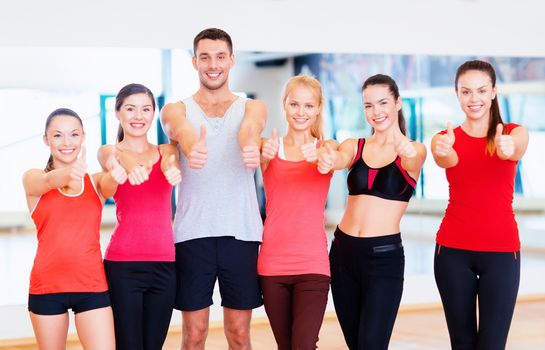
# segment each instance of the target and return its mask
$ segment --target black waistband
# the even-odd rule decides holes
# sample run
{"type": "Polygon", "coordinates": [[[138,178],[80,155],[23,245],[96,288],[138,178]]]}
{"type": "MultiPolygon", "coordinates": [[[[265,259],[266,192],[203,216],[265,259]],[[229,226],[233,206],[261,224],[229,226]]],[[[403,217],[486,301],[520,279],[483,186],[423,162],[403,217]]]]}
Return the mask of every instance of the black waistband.
{"type": "Polygon", "coordinates": [[[377,246],[373,246],[373,248],[372,248],[374,253],[379,253],[386,252],[398,249],[403,247],[402,243],[401,242],[397,243],[389,244],[377,246]]]}
{"type": "Polygon", "coordinates": [[[388,235],[383,236],[363,237],[358,237],[349,235],[340,230],[339,227],[337,227],[334,234],[335,238],[341,241],[345,241],[348,245],[349,244],[362,247],[378,247],[381,249],[387,249],[381,251],[386,251],[396,249],[402,246],[401,234],[399,233],[388,235]],[[391,249],[387,248],[390,246],[394,247],[391,249]],[[380,248],[381,247],[386,247],[384,248],[380,248]]]}

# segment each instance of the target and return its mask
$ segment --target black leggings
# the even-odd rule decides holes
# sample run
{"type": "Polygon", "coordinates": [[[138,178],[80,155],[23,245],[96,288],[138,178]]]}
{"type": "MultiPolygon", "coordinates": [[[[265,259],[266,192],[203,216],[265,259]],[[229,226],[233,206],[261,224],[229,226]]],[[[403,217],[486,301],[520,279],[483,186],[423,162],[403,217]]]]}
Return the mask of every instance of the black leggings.
{"type": "Polygon", "coordinates": [[[331,289],[336,312],[348,347],[352,350],[368,349],[372,350],[387,349],[402,295],[404,274],[404,254],[400,234],[376,237],[369,237],[361,238],[347,235],[337,228],[330,252],[331,276],[331,289]]]}
{"type": "Polygon", "coordinates": [[[508,334],[518,291],[520,276],[520,252],[480,252],[449,248],[442,246],[436,246],[434,265],[435,278],[442,301],[448,327],[452,349],[457,350],[498,350],[505,349],[508,334]],[[477,300],[479,313],[477,326],[477,300]]]}
{"type": "Polygon", "coordinates": [[[116,345],[116,350],[161,350],[167,334],[173,309],[176,289],[176,275],[174,262],[122,262],[105,260],[104,263],[114,318],[116,345]]]}

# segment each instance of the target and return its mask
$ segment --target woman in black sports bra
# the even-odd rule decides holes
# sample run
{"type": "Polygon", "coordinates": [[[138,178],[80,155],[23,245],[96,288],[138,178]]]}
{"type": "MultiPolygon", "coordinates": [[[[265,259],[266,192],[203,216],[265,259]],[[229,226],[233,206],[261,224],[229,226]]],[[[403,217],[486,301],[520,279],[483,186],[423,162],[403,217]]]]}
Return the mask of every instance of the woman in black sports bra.
{"type": "Polygon", "coordinates": [[[336,312],[347,344],[350,349],[387,349],[402,294],[404,269],[404,255],[400,232],[400,221],[414,190],[426,153],[424,145],[410,140],[405,134],[405,122],[402,112],[402,103],[396,82],[388,76],[379,74],[368,78],[363,85],[363,97],[366,119],[373,129],[372,137],[364,139],[349,139],[343,142],[337,151],[328,150],[319,154],[318,168],[321,173],[348,168],[349,172],[347,180],[349,194],[344,215],[336,230],[330,253],[331,275],[331,288],[336,312]]]}

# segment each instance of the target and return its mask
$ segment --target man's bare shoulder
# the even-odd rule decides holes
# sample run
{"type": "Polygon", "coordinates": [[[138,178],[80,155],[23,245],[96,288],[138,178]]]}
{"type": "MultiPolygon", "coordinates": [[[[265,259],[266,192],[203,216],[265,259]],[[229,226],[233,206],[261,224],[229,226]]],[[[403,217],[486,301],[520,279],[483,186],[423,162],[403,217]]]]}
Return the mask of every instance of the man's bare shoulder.
{"type": "Polygon", "coordinates": [[[186,108],[184,103],[181,101],[177,101],[179,102],[168,103],[165,105],[161,111],[161,118],[162,120],[171,118],[176,117],[185,117],[186,112],[186,108]]]}
{"type": "Polygon", "coordinates": [[[246,110],[259,111],[266,111],[267,108],[265,103],[264,102],[264,101],[257,99],[249,99],[246,101],[245,108],[246,110]]]}

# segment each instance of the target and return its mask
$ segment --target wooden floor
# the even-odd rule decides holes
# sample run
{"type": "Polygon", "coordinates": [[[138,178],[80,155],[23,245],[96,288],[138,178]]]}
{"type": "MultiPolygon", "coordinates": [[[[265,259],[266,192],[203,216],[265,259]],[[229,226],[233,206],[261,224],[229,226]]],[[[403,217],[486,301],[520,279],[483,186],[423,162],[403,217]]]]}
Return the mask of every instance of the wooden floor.
{"type": "MultiPolygon", "coordinates": [[[[398,350],[425,350],[450,349],[444,314],[441,309],[436,307],[415,310],[405,309],[400,310],[394,329],[389,349],[398,350]]],[[[545,350],[545,298],[541,297],[536,300],[521,301],[517,304],[507,346],[508,350],[545,350]]],[[[319,349],[327,349],[334,350],[346,349],[340,328],[334,315],[327,315],[320,333],[319,349]]],[[[252,344],[254,350],[272,350],[276,348],[272,332],[266,322],[258,322],[252,328],[252,344]]],[[[206,345],[207,350],[226,349],[228,348],[221,328],[211,329],[206,345]]],[[[171,330],[163,349],[168,350],[180,350],[181,336],[179,330],[171,330]]],[[[37,349],[36,345],[9,345],[5,343],[0,349],[5,350],[23,350],[37,349]]],[[[69,342],[68,350],[82,349],[76,342],[69,342]]]]}

